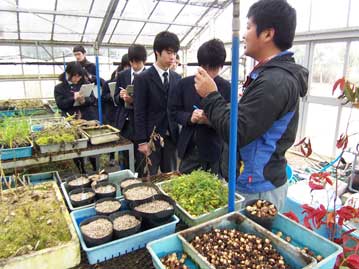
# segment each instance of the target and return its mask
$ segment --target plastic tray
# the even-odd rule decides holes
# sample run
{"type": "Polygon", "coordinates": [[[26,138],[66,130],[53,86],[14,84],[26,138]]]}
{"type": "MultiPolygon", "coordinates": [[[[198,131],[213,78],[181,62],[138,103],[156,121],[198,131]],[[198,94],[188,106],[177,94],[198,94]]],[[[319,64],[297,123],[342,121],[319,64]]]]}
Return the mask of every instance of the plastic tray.
{"type": "Polygon", "coordinates": [[[80,222],[92,216],[96,215],[94,207],[84,209],[71,212],[71,217],[80,241],[82,248],[86,253],[88,260],[90,264],[94,264],[114,258],[131,252],[141,248],[145,247],[147,243],[156,239],[166,236],[175,232],[176,223],[180,221],[175,215],[171,217],[170,221],[160,226],[120,239],[114,240],[99,246],[88,248],[83,239],[79,226],[80,222]]]}
{"type": "Polygon", "coordinates": [[[59,152],[75,150],[83,149],[87,148],[88,144],[88,138],[83,136],[84,137],[77,140],[76,140],[72,143],[58,144],[44,145],[40,145],[38,146],[42,154],[46,153],[59,152]]]}
{"type": "Polygon", "coordinates": [[[27,174],[23,175],[23,179],[25,183],[26,182],[30,183],[34,185],[42,183],[51,181],[55,181],[57,183],[61,182],[60,175],[59,177],[58,171],[49,171],[51,172],[47,172],[32,174],[27,174]]]}
{"type": "Polygon", "coordinates": [[[69,214],[63,201],[63,199],[58,187],[55,182],[52,185],[54,189],[57,200],[61,202],[61,211],[66,221],[68,229],[71,235],[70,241],[64,243],[54,247],[44,249],[34,252],[20,256],[0,260],[0,269],[31,269],[35,268],[48,269],[59,269],[72,268],[79,264],[81,258],[79,241],[73,225],[69,214]]]}
{"type": "MultiPolygon", "coordinates": [[[[182,242],[179,238],[177,234],[173,234],[157,240],[151,242],[147,244],[147,248],[152,258],[153,264],[156,269],[166,269],[166,268],[162,263],[160,259],[170,254],[175,253],[180,256],[184,251],[183,250],[182,242]]],[[[190,269],[199,269],[199,265],[198,267],[191,259],[187,259],[189,260],[186,260],[185,265],[190,269]]]]}
{"type": "Polygon", "coordinates": [[[286,236],[290,236],[291,240],[290,244],[294,245],[296,247],[307,247],[317,255],[323,256],[323,260],[318,263],[316,268],[320,268],[324,269],[333,268],[337,257],[342,251],[342,247],[308,229],[305,227],[293,221],[282,214],[278,214],[274,220],[272,227],[272,231],[275,233],[279,231],[283,233],[282,237],[286,236]]]}
{"type": "Polygon", "coordinates": [[[95,145],[112,142],[117,141],[120,139],[120,131],[117,129],[109,125],[101,125],[103,126],[95,127],[83,127],[82,129],[84,133],[89,139],[91,144],[95,145]],[[95,129],[108,129],[108,133],[101,134],[95,135],[91,135],[86,131],[90,130],[94,130],[95,129]]]}
{"type": "MultiPolygon", "coordinates": [[[[113,183],[118,184],[123,180],[129,177],[137,177],[136,175],[131,172],[131,170],[125,169],[127,170],[118,171],[113,173],[109,173],[109,182],[113,183]]],[[[64,195],[65,200],[68,206],[71,211],[78,210],[93,206],[95,204],[93,203],[80,207],[73,207],[68,194],[67,187],[67,183],[63,181],[61,184],[61,189],[64,195]]],[[[122,197],[122,196],[119,185],[117,189],[116,197],[122,197]]]]}
{"type": "Polygon", "coordinates": [[[1,111],[0,112],[0,118],[3,117],[12,117],[16,115],[16,110],[3,110],[1,111]]]}
{"type": "Polygon", "coordinates": [[[44,129],[46,125],[59,125],[57,124],[65,125],[69,126],[69,123],[65,121],[64,117],[41,117],[37,118],[31,118],[30,120],[31,130],[32,132],[36,132],[40,131],[44,129]]]}
{"type": "Polygon", "coordinates": [[[235,229],[247,233],[254,234],[262,238],[268,238],[271,242],[273,246],[284,258],[291,269],[304,269],[315,268],[316,264],[316,260],[313,258],[300,252],[300,250],[275,235],[238,212],[235,212],[205,223],[195,227],[190,228],[179,233],[179,237],[182,242],[184,250],[201,268],[212,269],[216,268],[208,262],[201,254],[197,252],[189,242],[196,236],[207,232],[215,228],[222,229],[235,229]]]}
{"type": "MultiPolygon", "coordinates": [[[[200,224],[218,217],[224,215],[228,213],[228,206],[225,206],[217,209],[211,212],[195,217],[191,215],[182,207],[176,202],[175,214],[190,227],[200,224]]],[[[241,208],[241,205],[244,200],[244,197],[236,193],[235,209],[238,210],[241,208]]],[[[162,193],[169,196],[171,196],[162,189],[162,185],[170,182],[173,180],[168,180],[168,181],[160,183],[157,184],[157,185],[162,193]]]]}
{"type": "Polygon", "coordinates": [[[30,146],[22,147],[18,148],[6,149],[0,149],[1,160],[5,160],[16,159],[31,157],[32,156],[32,152],[33,146],[32,142],[29,139],[30,146]]]}

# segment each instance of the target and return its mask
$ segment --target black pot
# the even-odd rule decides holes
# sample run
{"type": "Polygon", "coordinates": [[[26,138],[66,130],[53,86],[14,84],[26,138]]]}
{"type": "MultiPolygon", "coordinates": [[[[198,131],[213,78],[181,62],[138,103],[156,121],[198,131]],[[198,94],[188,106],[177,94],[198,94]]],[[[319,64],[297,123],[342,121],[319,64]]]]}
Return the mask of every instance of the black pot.
{"type": "Polygon", "coordinates": [[[102,182],[97,184],[96,185],[94,190],[96,194],[96,198],[98,199],[107,198],[115,198],[116,196],[117,189],[117,185],[113,183],[106,182],[102,182]],[[110,185],[114,187],[116,189],[112,192],[108,193],[100,193],[96,192],[96,189],[99,187],[104,186],[108,186],[106,185],[110,185]]]}
{"type": "Polygon", "coordinates": [[[131,186],[135,184],[138,184],[142,181],[141,180],[137,178],[133,178],[135,177],[131,178],[127,178],[121,181],[120,186],[121,193],[123,193],[123,190],[126,188],[131,186]],[[135,183],[128,186],[124,188],[123,186],[122,188],[122,184],[127,181],[132,180],[134,180],[135,179],[140,181],[139,183],[135,183]]]}
{"type": "MultiPolygon", "coordinates": [[[[100,183],[108,181],[109,177],[108,173],[105,172],[101,174],[100,175],[104,177],[100,180],[95,180],[99,183],[100,183]]],[[[92,174],[94,175],[90,175],[89,178],[91,182],[94,181],[96,181],[91,178],[94,176],[99,175],[99,174],[92,174]]]]}
{"type": "MultiPolygon", "coordinates": [[[[272,224],[276,216],[260,217],[259,217],[256,215],[251,214],[246,208],[248,207],[246,206],[251,206],[255,204],[259,200],[264,200],[262,199],[254,199],[256,200],[251,200],[246,203],[244,211],[245,215],[249,218],[255,222],[259,224],[265,228],[269,230],[271,230],[272,226],[272,224]]],[[[267,201],[268,203],[272,204],[271,202],[267,201]]],[[[276,207],[275,207],[277,211],[278,214],[278,211],[276,207]]]]}
{"type": "Polygon", "coordinates": [[[87,177],[85,176],[79,175],[76,175],[66,178],[66,188],[68,192],[69,192],[75,189],[80,188],[86,188],[91,186],[91,182],[89,179],[89,182],[81,185],[72,186],[68,183],[75,179],[81,177],[87,177]]]}
{"type": "Polygon", "coordinates": [[[95,206],[95,210],[97,215],[110,215],[120,210],[121,208],[121,203],[118,199],[111,197],[106,197],[108,198],[103,198],[99,200],[96,201],[95,206]],[[106,201],[115,201],[119,203],[120,207],[120,208],[108,213],[105,213],[97,210],[96,207],[99,204],[103,202],[105,202],[106,201]]]}
{"type": "Polygon", "coordinates": [[[88,247],[92,247],[100,245],[108,242],[112,240],[113,234],[113,225],[112,225],[112,229],[110,234],[104,237],[100,238],[93,238],[86,235],[82,232],[81,227],[94,221],[100,219],[105,219],[110,221],[111,223],[112,224],[112,220],[107,216],[94,216],[81,222],[79,226],[80,228],[81,233],[85,242],[88,247]]]}
{"type": "MultiPolygon", "coordinates": [[[[125,188],[124,188],[122,193],[125,199],[126,200],[131,203],[132,202],[138,202],[145,201],[152,197],[144,198],[145,199],[132,200],[127,197],[126,194],[127,191],[133,188],[139,187],[141,186],[150,187],[156,190],[157,194],[154,195],[156,195],[160,193],[160,192],[157,186],[151,183],[138,183],[129,186],[125,188]]],[[[154,196],[153,194],[152,198],[154,196]]]]}
{"type": "Polygon", "coordinates": [[[69,192],[69,198],[71,202],[73,207],[77,207],[84,206],[89,204],[94,203],[95,199],[95,193],[91,188],[78,188],[69,192]],[[94,196],[91,197],[84,200],[79,201],[75,201],[71,199],[71,195],[79,193],[87,193],[85,192],[90,192],[94,194],[94,196]]]}
{"type": "Polygon", "coordinates": [[[141,201],[137,201],[131,202],[130,201],[129,206],[133,211],[138,213],[143,219],[145,223],[146,224],[151,227],[160,225],[168,220],[173,216],[175,209],[175,205],[176,205],[175,201],[168,196],[161,194],[157,194],[157,195],[141,201]],[[154,201],[155,200],[163,200],[169,203],[172,207],[172,209],[168,210],[164,210],[159,212],[153,213],[147,213],[139,211],[138,212],[135,208],[138,206],[154,201]]]}
{"type": "Polygon", "coordinates": [[[113,224],[114,234],[115,238],[120,239],[118,238],[123,238],[134,234],[141,230],[142,217],[139,214],[133,211],[131,211],[125,210],[127,211],[122,211],[114,213],[109,216],[110,218],[113,222],[114,224],[115,219],[124,215],[130,215],[136,217],[136,219],[140,221],[140,223],[134,227],[124,230],[116,230],[115,226],[113,224]]]}

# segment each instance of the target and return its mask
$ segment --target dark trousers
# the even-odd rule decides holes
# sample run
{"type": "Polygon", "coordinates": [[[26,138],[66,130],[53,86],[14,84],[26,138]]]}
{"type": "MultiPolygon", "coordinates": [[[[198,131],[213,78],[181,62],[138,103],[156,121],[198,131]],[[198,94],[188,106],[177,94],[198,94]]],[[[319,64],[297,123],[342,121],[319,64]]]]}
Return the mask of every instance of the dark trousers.
{"type": "Polygon", "coordinates": [[[182,158],[180,164],[179,169],[180,173],[186,174],[190,173],[194,170],[201,169],[205,171],[208,171],[212,173],[217,174],[219,173],[219,160],[215,162],[209,162],[201,159],[199,154],[198,149],[195,145],[187,151],[183,159],[182,158]]]}
{"type": "Polygon", "coordinates": [[[156,145],[156,151],[153,151],[151,155],[149,157],[151,161],[152,165],[149,168],[150,175],[156,175],[158,172],[159,167],[161,171],[160,172],[165,173],[178,170],[177,169],[177,161],[176,146],[171,137],[166,135],[165,137],[164,135],[164,147],[159,146],[161,145],[156,145]]]}

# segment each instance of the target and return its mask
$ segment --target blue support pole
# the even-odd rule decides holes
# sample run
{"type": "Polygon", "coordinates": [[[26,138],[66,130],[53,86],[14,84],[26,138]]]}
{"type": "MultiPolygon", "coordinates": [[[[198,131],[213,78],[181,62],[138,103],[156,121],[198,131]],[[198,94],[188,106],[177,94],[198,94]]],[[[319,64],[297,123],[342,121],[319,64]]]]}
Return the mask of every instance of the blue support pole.
{"type": "Polygon", "coordinates": [[[99,74],[99,61],[98,54],[96,54],[96,80],[97,84],[98,102],[98,113],[100,125],[104,124],[103,123],[102,114],[102,110],[101,93],[100,77],[99,74]]]}
{"type": "Polygon", "coordinates": [[[235,209],[235,198],[236,184],[237,146],[237,129],[238,107],[238,80],[239,58],[239,31],[240,27],[239,10],[239,0],[235,0],[233,3],[233,10],[232,33],[232,63],[231,86],[231,93],[230,116],[230,132],[229,155],[229,182],[228,205],[228,211],[232,213],[235,209]]]}
{"type": "Polygon", "coordinates": [[[65,56],[63,52],[63,65],[64,69],[65,79],[67,79],[66,76],[66,70],[65,72],[66,68],[66,65],[65,56]]]}

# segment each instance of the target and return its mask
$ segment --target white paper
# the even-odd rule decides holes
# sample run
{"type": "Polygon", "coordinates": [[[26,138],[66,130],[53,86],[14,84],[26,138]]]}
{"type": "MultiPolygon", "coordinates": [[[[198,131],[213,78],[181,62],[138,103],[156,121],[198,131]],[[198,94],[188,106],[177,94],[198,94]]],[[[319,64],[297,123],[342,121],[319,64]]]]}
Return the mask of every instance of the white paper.
{"type": "MultiPolygon", "coordinates": [[[[80,89],[79,92],[79,93],[85,97],[89,97],[93,91],[94,91],[95,87],[94,83],[90,84],[83,84],[80,89]]],[[[80,103],[77,101],[75,101],[74,104],[74,106],[80,106],[80,103]]]]}
{"type": "Polygon", "coordinates": [[[116,105],[114,97],[116,88],[116,82],[111,82],[109,83],[108,83],[110,91],[110,94],[113,100],[115,106],[117,106],[117,103],[116,105]]]}

